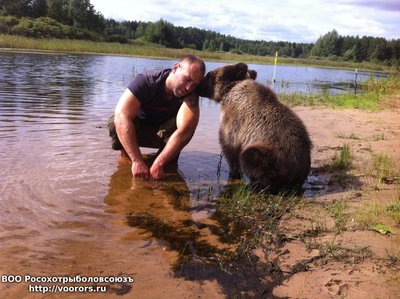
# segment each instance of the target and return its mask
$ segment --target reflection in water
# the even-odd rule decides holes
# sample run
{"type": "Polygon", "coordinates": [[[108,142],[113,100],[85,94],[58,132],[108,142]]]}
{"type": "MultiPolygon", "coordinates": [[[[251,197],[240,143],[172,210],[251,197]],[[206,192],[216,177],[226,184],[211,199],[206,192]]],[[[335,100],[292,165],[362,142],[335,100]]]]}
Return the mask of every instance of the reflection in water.
{"type": "MultiPolygon", "coordinates": [[[[175,223],[187,224],[193,221],[199,221],[206,220],[215,211],[215,198],[219,196],[227,176],[218,172],[218,156],[207,153],[188,153],[182,152],[179,162],[179,171],[177,164],[173,163],[166,167],[166,177],[161,181],[157,181],[137,179],[132,179],[131,172],[131,164],[121,159],[117,169],[110,178],[109,189],[104,201],[108,206],[105,212],[122,214],[126,216],[129,224],[154,233],[152,227],[147,227],[142,223],[138,223],[133,219],[151,219],[163,219],[175,223]],[[196,160],[208,161],[202,168],[193,169],[193,164],[197,165],[196,160]],[[186,165],[190,165],[190,169],[186,169],[186,165]],[[217,162],[213,165],[210,161],[217,162]],[[193,180],[194,176],[198,179],[193,180]]],[[[148,155],[145,160],[149,167],[156,156],[148,155]]],[[[137,234],[131,234],[130,238],[149,238],[142,235],[142,230],[137,234]]]]}
{"type": "MultiPolygon", "coordinates": [[[[120,158],[117,169],[112,175],[110,179],[109,188],[108,192],[104,199],[105,203],[110,206],[106,211],[110,213],[121,213],[125,215],[135,213],[144,213],[152,211],[160,212],[160,217],[171,216],[170,212],[173,208],[171,200],[171,196],[174,190],[180,196],[174,196],[175,201],[175,206],[187,211],[189,206],[189,191],[182,177],[178,174],[177,169],[178,165],[174,163],[166,167],[166,176],[164,180],[160,181],[145,180],[138,178],[132,178],[131,171],[131,164],[120,158]],[[168,191],[168,186],[173,186],[170,194],[168,191]]],[[[144,161],[150,166],[156,156],[147,156],[144,161]]]]}
{"type": "MultiPolygon", "coordinates": [[[[198,175],[208,177],[210,185],[206,188],[206,179],[197,190],[190,188],[178,170],[178,165],[174,164],[167,166],[165,179],[161,181],[150,181],[139,179],[126,179],[131,177],[131,164],[121,160],[115,173],[111,176],[108,193],[103,200],[108,206],[105,212],[125,215],[127,225],[134,229],[120,239],[132,241],[143,240],[149,241],[145,246],[149,246],[155,241],[161,241],[169,250],[173,250],[179,253],[178,259],[173,261],[177,268],[182,267],[186,255],[214,259],[229,248],[229,244],[220,241],[221,237],[215,220],[204,217],[193,217],[197,212],[214,211],[216,203],[214,199],[217,194],[214,190],[219,190],[215,180],[211,179],[210,171],[201,172],[205,169],[197,169],[198,175]],[[206,201],[202,193],[209,192],[206,201]]],[[[200,156],[203,160],[212,155],[205,153],[198,153],[186,155],[182,153],[183,165],[187,159],[193,163],[193,157],[200,156]]],[[[150,166],[156,156],[147,156],[145,162],[150,166]]]]}
{"type": "MultiPolygon", "coordinates": [[[[16,113],[23,117],[22,121],[37,118],[36,114],[40,112],[42,117],[59,115],[62,118],[70,116],[74,118],[81,116],[84,111],[84,104],[85,98],[81,95],[87,95],[92,88],[93,84],[86,72],[92,61],[90,56],[83,59],[78,56],[65,56],[55,55],[51,56],[43,55],[37,55],[33,61],[29,55],[19,54],[6,55],[6,63],[2,62],[1,67],[6,87],[2,89],[1,93],[2,101],[6,102],[10,112],[16,113]],[[47,72],[42,72],[44,68],[47,72]],[[14,100],[18,96],[18,101],[14,100]],[[25,113],[20,113],[22,109],[25,113]]],[[[15,117],[9,121],[16,121],[15,117]]]]}

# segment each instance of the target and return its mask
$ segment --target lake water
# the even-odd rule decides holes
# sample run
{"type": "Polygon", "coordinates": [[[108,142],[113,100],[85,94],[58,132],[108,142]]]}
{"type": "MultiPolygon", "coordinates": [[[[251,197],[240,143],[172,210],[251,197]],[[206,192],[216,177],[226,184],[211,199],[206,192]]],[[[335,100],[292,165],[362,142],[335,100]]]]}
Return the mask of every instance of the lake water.
{"type": "MultiPolygon", "coordinates": [[[[201,119],[194,138],[181,155],[177,169],[169,169],[165,180],[158,182],[132,181],[128,164],[119,162],[119,153],[111,150],[106,124],[107,118],[113,111],[119,97],[134,75],[147,69],[171,67],[175,61],[139,58],[80,55],[12,53],[0,53],[0,273],[49,275],[82,273],[99,275],[129,273],[129,267],[137,267],[133,272],[143,274],[151,286],[150,274],[145,275],[145,268],[166,263],[165,247],[177,250],[167,238],[160,237],[153,226],[132,221],[135,217],[149,213],[158,219],[168,219],[180,225],[210,221],[215,198],[223,188],[227,178],[227,167],[224,161],[220,164],[220,150],[217,137],[219,114],[219,106],[206,99],[201,100],[201,119]]],[[[355,72],[307,67],[277,66],[277,90],[305,92],[320,88],[321,84],[335,87],[338,83],[353,82],[355,72]]],[[[273,66],[249,65],[258,72],[258,80],[262,82],[272,78],[273,66]]],[[[211,70],[223,63],[207,62],[207,69],[211,70]]],[[[25,294],[27,290],[20,287],[13,294],[25,294]]],[[[366,78],[371,74],[359,74],[359,79],[366,78]]]]}

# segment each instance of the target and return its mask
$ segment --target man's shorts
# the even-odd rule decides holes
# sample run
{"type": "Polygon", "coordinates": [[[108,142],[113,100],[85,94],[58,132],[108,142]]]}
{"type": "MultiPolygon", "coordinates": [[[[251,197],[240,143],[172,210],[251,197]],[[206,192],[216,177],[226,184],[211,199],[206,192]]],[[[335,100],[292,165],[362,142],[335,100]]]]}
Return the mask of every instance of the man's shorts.
{"type": "MultiPolygon", "coordinates": [[[[137,140],[139,147],[145,147],[161,149],[165,146],[169,138],[177,128],[176,123],[176,117],[174,117],[159,126],[155,127],[146,125],[137,117],[134,122],[137,140]]],[[[114,113],[109,117],[108,122],[109,134],[112,140],[112,149],[117,150],[122,150],[123,148],[117,135],[114,123],[114,113]]]]}

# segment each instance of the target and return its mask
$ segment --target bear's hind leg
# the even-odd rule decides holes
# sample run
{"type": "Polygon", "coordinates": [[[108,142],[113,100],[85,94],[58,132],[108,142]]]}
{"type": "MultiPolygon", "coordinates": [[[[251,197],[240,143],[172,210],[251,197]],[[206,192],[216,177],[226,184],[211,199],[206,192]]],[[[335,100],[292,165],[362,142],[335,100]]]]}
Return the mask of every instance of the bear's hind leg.
{"type": "Polygon", "coordinates": [[[240,167],[242,174],[248,176],[250,180],[251,184],[257,185],[263,188],[274,188],[276,183],[275,181],[279,171],[276,168],[276,156],[274,150],[264,145],[258,144],[254,144],[246,147],[240,155],[239,159],[240,167]]]}

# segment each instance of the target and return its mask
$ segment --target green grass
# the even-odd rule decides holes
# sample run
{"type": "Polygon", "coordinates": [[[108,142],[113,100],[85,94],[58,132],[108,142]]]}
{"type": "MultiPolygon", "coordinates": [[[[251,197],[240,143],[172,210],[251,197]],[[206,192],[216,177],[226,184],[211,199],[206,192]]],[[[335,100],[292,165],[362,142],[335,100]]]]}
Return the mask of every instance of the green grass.
{"type": "Polygon", "coordinates": [[[376,201],[364,205],[357,210],[356,215],[356,219],[360,226],[366,228],[371,228],[371,226],[379,224],[388,224],[388,219],[393,220],[396,224],[400,224],[400,201],[394,200],[388,203],[384,203],[376,201]]]}
{"type": "Polygon", "coordinates": [[[375,201],[365,204],[358,208],[355,214],[355,218],[361,227],[370,228],[375,225],[381,224],[386,225],[391,225],[393,221],[396,225],[400,225],[400,185],[397,185],[396,195],[392,199],[387,202],[375,201]]]}
{"type": "Polygon", "coordinates": [[[400,225],[400,185],[397,185],[397,192],[396,197],[391,201],[387,207],[387,211],[388,213],[395,222],[399,225],[400,225]]]}
{"type": "Polygon", "coordinates": [[[328,106],[343,108],[350,108],[375,111],[379,110],[381,106],[380,103],[382,99],[379,94],[342,94],[340,95],[329,95],[324,98],[324,103],[328,106]]]}
{"type": "Polygon", "coordinates": [[[338,133],[335,133],[335,137],[341,139],[345,139],[360,140],[361,138],[356,135],[357,134],[351,133],[350,135],[346,135],[340,132],[336,132],[338,133]]]}
{"type": "Polygon", "coordinates": [[[397,225],[400,225],[400,199],[396,199],[389,203],[386,207],[386,211],[389,216],[394,220],[397,225]]]}
{"type": "Polygon", "coordinates": [[[382,216],[385,212],[385,208],[383,204],[379,202],[375,201],[371,203],[365,204],[357,210],[356,217],[357,221],[362,227],[369,228],[373,225],[376,224],[380,223],[382,216]]]}
{"type": "Polygon", "coordinates": [[[289,94],[283,93],[279,95],[281,100],[291,106],[303,105],[304,106],[310,106],[319,105],[337,108],[359,109],[371,111],[376,111],[386,107],[390,107],[391,103],[388,97],[393,94],[399,93],[400,89],[400,74],[393,74],[388,77],[383,79],[379,79],[371,78],[361,85],[361,90],[357,94],[351,93],[335,95],[331,95],[327,93],[322,93],[318,94],[314,93],[310,93],[306,94],[302,93],[293,93],[289,94]]]}
{"type": "Polygon", "coordinates": [[[398,91],[400,86],[400,78],[399,74],[396,75],[398,76],[394,75],[388,77],[383,80],[377,80],[373,77],[369,78],[363,85],[363,89],[371,93],[382,94],[392,94],[398,91]]]}
{"type": "Polygon", "coordinates": [[[379,189],[380,184],[385,181],[393,181],[398,180],[400,173],[395,167],[395,165],[391,158],[388,155],[379,153],[373,156],[373,162],[371,170],[371,175],[377,179],[376,188],[377,189],[379,189]]]}
{"type": "Polygon", "coordinates": [[[386,138],[384,134],[385,133],[380,133],[382,134],[376,134],[372,136],[372,140],[375,141],[386,140],[386,138]]]}
{"type": "Polygon", "coordinates": [[[351,182],[351,177],[348,172],[352,167],[353,161],[353,157],[349,143],[345,143],[341,148],[339,153],[337,153],[332,157],[332,161],[327,165],[328,169],[334,172],[328,181],[328,185],[338,185],[344,188],[351,182]]]}
{"type": "Polygon", "coordinates": [[[392,176],[394,173],[394,165],[392,160],[388,155],[384,154],[375,154],[373,160],[373,168],[372,170],[375,175],[379,178],[383,178],[392,176]]]}
{"type": "Polygon", "coordinates": [[[333,159],[332,166],[333,167],[337,169],[341,169],[343,170],[348,169],[352,166],[353,154],[352,156],[350,145],[346,142],[342,147],[339,153],[335,155],[333,159]]]}
{"type": "Polygon", "coordinates": [[[384,104],[384,97],[380,94],[373,93],[353,94],[342,94],[338,95],[320,94],[308,94],[295,93],[291,94],[281,94],[280,97],[281,100],[291,106],[296,106],[300,105],[309,106],[313,106],[318,105],[331,107],[335,108],[352,109],[358,109],[372,111],[376,111],[383,108],[384,104]]]}
{"type": "Polygon", "coordinates": [[[223,230],[230,240],[243,241],[247,244],[256,242],[261,239],[266,238],[270,238],[274,239],[278,233],[278,229],[279,219],[293,207],[300,198],[292,194],[272,195],[254,190],[243,183],[239,185],[230,187],[220,199],[217,207],[216,214],[223,230]]]}
{"type": "Polygon", "coordinates": [[[100,42],[81,40],[49,39],[36,39],[10,35],[1,34],[0,37],[0,48],[18,49],[44,51],[55,52],[82,53],[90,53],[112,55],[144,56],[151,57],[169,57],[173,58],[182,56],[183,52],[182,50],[169,49],[142,41],[137,41],[127,44],[100,42]]]}
{"type": "MultiPolygon", "coordinates": [[[[396,195],[388,202],[372,201],[374,202],[366,204],[359,208],[356,214],[357,222],[363,227],[369,228],[374,225],[383,224],[391,224],[386,219],[390,219],[400,226],[400,185],[396,185],[396,195]]],[[[395,167],[394,163],[388,155],[378,153],[373,156],[372,166],[370,174],[377,179],[377,183],[375,189],[380,190],[379,185],[383,182],[396,183],[399,179],[399,172],[395,167]]]]}
{"type": "Polygon", "coordinates": [[[346,229],[346,225],[349,218],[350,217],[348,212],[345,211],[348,207],[348,206],[345,201],[346,200],[336,200],[328,207],[328,211],[331,216],[334,220],[335,224],[335,229],[336,233],[340,233],[346,229]]]}

